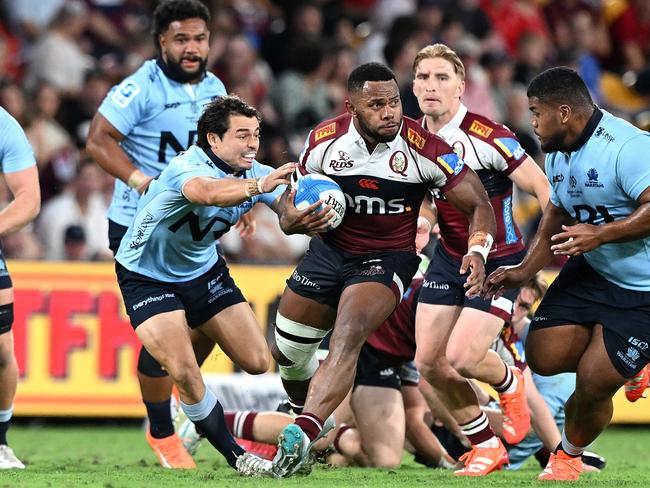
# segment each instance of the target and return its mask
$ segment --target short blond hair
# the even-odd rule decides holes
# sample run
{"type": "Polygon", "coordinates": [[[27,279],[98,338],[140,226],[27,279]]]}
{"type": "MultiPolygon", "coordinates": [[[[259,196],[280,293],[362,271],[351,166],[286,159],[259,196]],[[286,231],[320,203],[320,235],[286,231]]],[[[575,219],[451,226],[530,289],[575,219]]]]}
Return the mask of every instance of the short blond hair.
{"type": "Polygon", "coordinates": [[[442,58],[451,63],[456,74],[463,80],[465,79],[465,69],[463,64],[456,52],[444,44],[438,43],[437,44],[429,45],[421,49],[416,56],[413,63],[413,72],[415,72],[420,62],[425,59],[436,58],[442,58]]]}

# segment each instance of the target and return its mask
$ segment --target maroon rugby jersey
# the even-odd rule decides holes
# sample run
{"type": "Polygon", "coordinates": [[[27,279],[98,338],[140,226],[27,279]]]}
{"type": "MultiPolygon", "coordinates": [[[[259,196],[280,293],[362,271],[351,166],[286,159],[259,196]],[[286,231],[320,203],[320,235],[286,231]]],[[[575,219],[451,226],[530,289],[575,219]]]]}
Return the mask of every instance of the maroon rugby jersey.
{"type": "MultiPolygon", "coordinates": [[[[512,209],[512,195],[513,183],[508,177],[528,156],[513,133],[506,127],[482,116],[468,111],[466,107],[461,104],[459,111],[443,128],[438,131],[438,135],[451,145],[462,160],[477,173],[487,192],[495,213],[497,228],[493,246],[489,255],[490,258],[507,256],[523,250],[525,246],[520,232],[513,218],[512,209]]],[[[460,258],[467,253],[467,247],[469,222],[465,215],[448,202],[440,192],[434,192],[434,202],[438,210],[438,221],[441,232],[441,243],[446,251],[454,257],[460,258]]],[[[425,124],[423,117],[419,123],[425,124]]]]}
{"type": "Polygon", "coordinates": [[[414,246],[419,209],[427,191],[437,189],[444,193],[450,190],[461,181],[467,171],[463,162],[442,139],[424,130],[415,120],[404,117],[398,134],[391,142],[377,144],[373,152],[369,153],[365,142],[352,123],[352,116],[347,113],[324,122],[310,132],[301,156],[299,170],[301,174],[314,173],[325,174],[338,183],[345,195],[347,204],[344,220],[338,228],[322,235],[325,241],[350,254],[361,254],[386,250],[415,252],[414,246]]]}
{"type": "Polygon", "coordinates": [[[367,340],[372,347],[403,362],[414,360],[416,348],[415,335],[415,316],[419,293],[423,282],[423,278],[417,278],[412,281],[410,286],[404,294],[403,299],[393,313],[367,340]]]}

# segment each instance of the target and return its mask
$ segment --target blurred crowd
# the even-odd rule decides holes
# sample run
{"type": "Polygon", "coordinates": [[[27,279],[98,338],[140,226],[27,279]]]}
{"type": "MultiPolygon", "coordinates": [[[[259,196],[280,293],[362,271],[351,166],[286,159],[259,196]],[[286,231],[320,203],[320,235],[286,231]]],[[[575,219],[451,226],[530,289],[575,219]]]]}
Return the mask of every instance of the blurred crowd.
{"type": "MultiPolygon", "coordinates": [[[[529,125],[526,86],[533,76],[552,65],[570,65],[579,71],[599,105],[646,129],[650,128],[650,0],[204,0],[212,11],[210,69],[222,79],[228,89],[260,109],[263,115],[262,140],[258,161],[273,165],[296,160],[311,126],[344,110],[347,74],[360,62],[383,61],[393,69],[400,85],[406,116],[420,116],[412,91],[412,61],[420,47],[439,41],[455,49],[467,67],[467,85],[463,101],[470,110],[507,124],[518,136],[528,153],[543,166],[543,159],[529,125]]],[[[156,0],[0,0],[0,104],[24,126],[39,165],[43,203],[41,215],[34,224],[3,240],[4,254],[12,259],[111,260],[107,239],[105,213],[111,198],[113,181],[84,152],[89,122],[109,89],[156,54],[149,24],[156,0]]],[[[272,215],[261,208],[254,211],[257,222],[257,235],[243,240],[234,232],[225,235],[221,246],[233,262],[292,263],[304,253],[306,238],[283,236],[272,215]]],[[[535,229],[539,211],[531,201],[519,195],[515,216],[529,235],[535,229]]],[[[0,205],[6,204],[9,192],[0,187],[0,205]]]]}

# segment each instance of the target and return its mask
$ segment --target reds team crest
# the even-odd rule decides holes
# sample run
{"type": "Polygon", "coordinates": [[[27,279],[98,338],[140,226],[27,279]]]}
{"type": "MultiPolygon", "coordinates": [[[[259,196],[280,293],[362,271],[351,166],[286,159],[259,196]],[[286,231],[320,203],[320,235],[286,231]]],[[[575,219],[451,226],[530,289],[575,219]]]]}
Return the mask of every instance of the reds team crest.
{"type": "Polygon", "coordinates": [[[389,164],[390,169],[395,173],[399,174],[403,176],[406,176],[405,172],[408,166],[407,159],[405,153],[401,151],[397,151],[390,157],[389,164]]]}
{"type": "Polygon", "coordinates": [[[452,148],[454,152],[460,159],[464,159],[465,153],[465,148],[462,142],[461,141],[457,141],[453,143],[452,148]]]}

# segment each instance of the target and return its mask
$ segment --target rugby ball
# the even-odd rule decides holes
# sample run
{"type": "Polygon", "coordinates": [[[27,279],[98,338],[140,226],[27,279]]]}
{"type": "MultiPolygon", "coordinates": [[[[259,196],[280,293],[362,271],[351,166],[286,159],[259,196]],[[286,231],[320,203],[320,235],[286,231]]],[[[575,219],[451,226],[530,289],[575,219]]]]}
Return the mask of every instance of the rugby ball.
{"type": "Polygon", "coordinates": [[[315,203],[321,199],[324,203],[321,207],[328,204],[332,208],[329,231],[339,226],[344,217],[346,208],[346,202],[344,194],[338,184],[333,180],[325,175],[317,174],[308,174],[298,178],[294,185],[296,192],[294,202],[295,206],[299,211],[315,203]]]}

